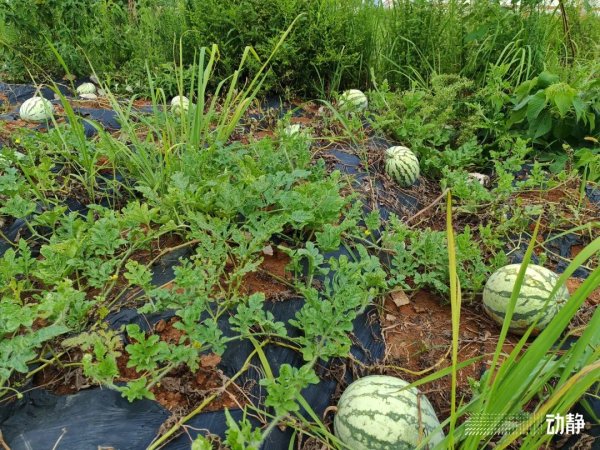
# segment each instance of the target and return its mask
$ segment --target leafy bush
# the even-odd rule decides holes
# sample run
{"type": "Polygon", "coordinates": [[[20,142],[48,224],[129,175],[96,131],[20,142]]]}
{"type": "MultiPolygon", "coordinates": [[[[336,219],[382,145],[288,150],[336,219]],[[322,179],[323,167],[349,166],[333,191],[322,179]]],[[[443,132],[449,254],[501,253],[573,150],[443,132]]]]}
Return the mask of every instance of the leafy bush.
{"type": "Polygon", "coordinates": [[[528,136],[535,141],[550,143],[556,139],[579,142],[586,136],[594,133],[597,128],[596,119],[600,112],[600,99],[597,95],[596,89],[600,84],[600,80],[596,80],[584,87],[584,91],[579,91],[568,84],[560,81],[558,76],[545,71],[538,76],[521,84],[515,91],[515,106],[508,124],[515,124],[523,122],[528,125],[528,136]]]}
{"type": "MultiPolygon", "coordinates": [[[[392,265],[390,269],[391,277],[388,282],[391,287],[397,286],[403,289],[417,290],[425,287],[446,297],[450,291],[450,275],[448,267],[447,240],[445,232],[428,229],[422,230],[411,230],[394,216],[390,222],[391,226],[384,239],[384,247],[393,252],[392,265]]],[[[484,253],[478,242],[474,238],[471,228],[467,226],[464,231],[456,236],[456,259],[460,284],[466,296],[472,299],[475,294],[481,291],[488,276],[497,268],[506,263],[506,258],[498,258],[487,265],[483,257],[484,253]]]]}
{"type": "MultiPolygon", "coordinates": [[[[546,12],[540,2],[523,2],[520,7],[508,8],[494,2],[483,1],[395,0],[396,8],[388,9],[360,0],[234,0],[153,0],[94,2],[79,0],[22,0],[18,2],[0,2],[0,39],[6,44],[0,51],[2,69],[14,80],[28,80],[28,71],[35,75],[63,76],[63,70],[46,44],[46,39],[53,43],[74,74],[83,76],[89,73],[86,56],[96,71],[111,81],[111,86],[147,94],[145,61],[157,78],[157,85],[163,87],[168,95],[174,95],[173,70],[192,63],[198,48],[217,44],[220,50],[217,78],[229,76],[238,66],[245,47],[252,46],[261,61],[270,54],[280,35],[300,13],[304,17],[273,60],[272,72],[264,87],[269,92],[324,97],[330,93],[349,87],[364,88],[370,85],[370,68],[387,79],[393,89],[410,89],[414,82],[426,84],[433,74],[458,74],[473,81],[476,87],[486,85],[489,64],[507,65],[507,78],[516,85],[547,67],[556,71],[574,59],[564,50],[566,44],[560,17],[546,12]],[[182,55],[178,50],[180,39],[184,43],[182,55]]],[[[597,16],[590,12],[582,18],[574,5],[569,8],[570,38],[578,50],[575,61],[594,61],[600,52],[596,44],[600,31],[597,16]]],[[[262,64],[256,60],[247,66],[246,75],[252,75],[262,64]]]]}
{"type": "MultiPolygon", "coordinates": [[[[234,0],[226,2],[215,0],[191,0],[190,23],[197,32],[189,35],[190,42],[203,44],[215,42],[220,46],[224,72],[229,73],[237,66],[236,56],[241,54],[244,47],[248,45],[253,47],[261,60],[271,53],[281,34],[299,14],[306,14],[279,51],[272,63],[273,71],[266,88],[278,92],[285,92],[286,87],[292,86],[295,91],[304,93],[315,92],[315,87],[329,88],[337,71],[343,70],[346,83],[357,85],[366,78],[366,66],[361,67],[362,60],[373,47],[375,29],[372,24],[375,9],[363,7],[359,0],[352,0],[341,3],[327,0],[234,0]],[[319,79],[324,85],[319,87],[319,79]]],[[[261,62],[255,61],[255,68],[260,67],[261,62]]]]}

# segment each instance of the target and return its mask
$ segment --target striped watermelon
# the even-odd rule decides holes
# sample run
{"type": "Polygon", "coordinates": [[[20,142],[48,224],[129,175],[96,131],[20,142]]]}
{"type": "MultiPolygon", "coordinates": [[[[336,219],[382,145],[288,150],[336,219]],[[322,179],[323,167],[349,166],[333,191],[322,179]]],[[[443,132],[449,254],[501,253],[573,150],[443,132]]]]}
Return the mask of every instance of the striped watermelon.
{"type": "Polygon", "coordinates": [[[348,90],[343,93],[338,103],[339,110],[344,112],[353,111],[364,111],[368,106],[368,102],[367,98],[363,92],[359,90],[348,90]]]}
{"type": "Polygon", "coordinates": [[[181,109],[182,107],[184,112],[187,112],[189,108],[189,100],[187,97],[183,96],[175,96],[171,101],[171,109],[174,114],[180,114],[181,109]]]}
{"type": "Polygon", "coordinates": [[[408,187],[415,183],[419,176],[420,172],[420,168],[419,161],[415,154],[409,149],[403,146],[395,146],[388,149],[386,153],[385,172],[391,177],[402,187],[408,187]]]}
{"type": "Polygon", "coordinates": [[[291,124],[293,125],[286,126],[283,131],[285,135],[290,137],[301,133],[301,128],[300,124],[291,124]]]}
{"type": "Polygon", "coordinates": [[[290,138],[298,139],[302,139],[308,146],[312,146],[312,135],[309,129],[302,129],[299,123],[286,126],[283,130],[283,135],[284,135],[290,138]]]}
{"type": "Polygon", "coordinates": [[[78,95],[85,94],[96,94],[96,88],[94,84],[89,82],[86,82],[77,87],[76,91],[78,95]]]}
{"type": "MultiPolygon", "coordinates": [[[[513,333],[523,335],[541,312],[541,316],[531,335],[536,335],[544,329],[569,298],[569,294],[565,285],[561,286],[546,308],[544,306],[559,278],[555,273],[541,266],[531,264],[527,267],[521,291],[516,303],[509,330],[513,333]]],[[[513,290],[521,264],[512,264],[499,269],[491,275],[486,284],[483,293],[483,305],[487,314],[500,325],[503,324],[509,300],[513,290]]]]}
{"type": "MultiPolygon", "coordinates": [[[[399,391],[410,383],[394,377],[374,375],[362,378],[349,385],[340,398],[334,420],[334,431],[336,436],[353,450],[412,450],[428,435],[432,433],[440,424],[429,401],[415,388],[399,391]],[[420,428],[423,433],[420,437],[420,428]]],[[[444,439],[443,432],[439,431],[429,442],[431,448],[444,439]]]]}
{"type": "Polygon", "coordinates": [[[34,123],[42,123],[50,120],[54,113],[54,105],[48,100],[41,97],[32,97],[24,102],[19,109],[19,114],[22,120],[34,123]]]}

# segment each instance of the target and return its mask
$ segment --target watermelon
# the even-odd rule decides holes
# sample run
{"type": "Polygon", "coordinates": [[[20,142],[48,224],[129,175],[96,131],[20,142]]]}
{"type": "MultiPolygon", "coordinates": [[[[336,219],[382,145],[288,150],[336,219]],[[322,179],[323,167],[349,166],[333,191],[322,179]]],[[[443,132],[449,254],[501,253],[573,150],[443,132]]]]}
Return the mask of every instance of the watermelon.
{"type": "Polygon", "coordinates": [[[94,84],[89,82],[86,82],[77,87],[76,92],[77,90],[77,94],[81,95],[82,94],[96,94],[96,88],[94,84]]]}
{"type": "MultiPolygon", "coordinates": [[[[17,159],[21,160],[21,159],[25,158],[25,155],[17,151],[12,150],[14,151],[12,151],[14,157],[17,159]]],[[[0,163],[3,163],[8,162],[6,158],[1,154],[0,155],[0,163]]],[[[10,149],[7,150],[10,151],[10,149]]]]}
{"type": "Polygon", "coordinates": [[[19,114],[22,120],[34,123],[42,123],[50,120],[54,113],[54,105],[48,100],[41,97],[32,97],[24,102],[20,107],[19,114]]]}
{"type": "Polygon", "coordinates": [[[175,96],[171,101],[171,109],[174,114],[180,114],[181,109],[182,107],[184,112],[187,112],[189,108],[189,103],[190,103],[188,98],[184,96],[175,96]]]}
{"type": "Polygon", "coordinates": [[[312,135],[310,130],[306,129],[302,130],[300,124],[293,124],[285,127],[282,133],[285,136],[294,140],[299,139],[297,140],[302,140],[303,143],[310,148],[312,145],[312,135]]]}
{"type": "Polygon", "coordinates": [[[409,187],[417,181],[420,173],[420,168],[419,161],[415,154],[409,149],[403,146],[395,146],[388,149],[386,153],[385,172],[392,178],[402,187],[409,187]]]}
{"type": "Polygon", "coordinates": [[[290,137],[301,133],[301,128],[300,124],[293,124],[284,128],[283,132],[286,136],[290,136],[290,137]]]}
{"type": "MultiPolygon", "coordinates": [[[[562,285],[546,307],[544,306],[559,278],[555,273],[541,266],[531,264],[527,267],[521,291],[517,299],[509,330],[512,333],[522,335],[533,323],[540,313],[541,315],[531,335],[536,335],[544,329],[569,298],[569,293],[566,286],[562,285]]],[[[485,312],[499,325],[503,324],[510,298],[516,283],[516,280],[521,264],[512,264],[501,268],[492,274],[486,283],[483,293],[483,304],[485,312]]]]}
{"type": "MultiPolygon", "coordinates": [[[[399,391],[409,384],[401,379],[389,376],[372,375],[362,378],[349,385],[343,393],[338,403],[334,424],[335,435],[345,444],[354,450],[412,450],[439,426],[439,421],[429,401],[415,388],[399,391]]],[[[438,431],[429,442],[431,448],[444,439],[443,431],[438,431]]]]}
{"type": "Polygon", "coordinates": [[[368,102],[367,98],[363,92],[359,90],[348,90],[343,93],[338,103],[339,110],[344,112],[353,111],[364,111],[368,106],[368,102]]]}

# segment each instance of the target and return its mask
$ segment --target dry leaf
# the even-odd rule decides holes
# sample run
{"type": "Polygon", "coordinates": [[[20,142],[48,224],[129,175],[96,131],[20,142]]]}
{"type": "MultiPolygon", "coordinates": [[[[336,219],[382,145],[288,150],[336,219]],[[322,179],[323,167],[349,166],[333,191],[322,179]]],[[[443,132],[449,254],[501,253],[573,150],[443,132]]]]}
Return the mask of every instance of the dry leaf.
{"type": "Polygon", "coordinates": [[[161,333],[166,327],[166,323],[164,319],[162,319],[156,323],[155,327],[155,331],[159,333],[161,333]]]}
{"type": "Polygon", "coordinates": [[[273,256],[274,252],[272,247],[273,246],[269,245],[263,248],[263,252],[264,254],[269,256],[273,256]]]}
{"type": "Polygon", "coordinates": [[[409,304],[410,302],[409,298],[407,296],[404,291],[393,291],[391,294],[394,304],[398,307],[409,304]]]}
{"type": "Polygon", "coordinates": [[[72,81],[76,79],[76,76],[75,76],[71,74],[67,74],[62,77],[62,80],[68,81],[72,81]]]}
{"type": "Polygon", "coordinates": [[[97,95],[93,94],[79,94],[79,97],[88,100],[94,100],[98,98],[97,95]]]}

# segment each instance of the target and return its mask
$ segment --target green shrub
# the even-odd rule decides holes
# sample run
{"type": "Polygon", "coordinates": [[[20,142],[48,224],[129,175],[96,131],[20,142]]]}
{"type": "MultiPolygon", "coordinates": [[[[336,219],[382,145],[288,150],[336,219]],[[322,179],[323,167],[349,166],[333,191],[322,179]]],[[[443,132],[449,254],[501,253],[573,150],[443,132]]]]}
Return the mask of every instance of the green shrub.
{"type": "MultiPolygon", "coordinates": [[[[220,50],[216,80],[230,75],[238,66],[245,47],[252,46],[261,62],[270,54],[279,36],[299,14],[305,14],[272,61],[272,71],[263,88],[272,93],[324,97],[347,88],[367,88],[371,86],[370,71],[387,80],[392,90],[410,89],[414,82],[425,86],[433,74],[457,74],[474,81],[476,88],[485,85],[490,64],[507,66],[507,78],[515,86],[543,70],[570,72],[572,65],[564,69],[566,63],[578,63],[596,60],[599,54],[600,21],[594,12],[586,10],[579,0],[568,5],[569,37],[576,49],[576,61],[572,59],[560,16],[544,9],[544,5],[537,1],[522,2],[520,7],[507,7],[485,0],[470,2],[431,0],[396,0],[394,9],[386,9],[363,0],[139,0],[135,1],[53,0],[0,2],[0,30],[2,70],[14,81],[28,80],[28,74],[62,76],[63,70],[46,43],[46,38],[53,43],[73,73],[83,75],[90,73],[86,56],[98,74],[110,78],[111,86],[147,94],[145,62],[157,77],[156,82],[169,95],[175,94],[171,74],[178,66],[191,64],[199,48],[217,44],[220,50]],[[179,54],[180,39],[184,50],[179,54]]],[[[255,59],[242,75],[249,77],[263,64],[255,59]]]]}

